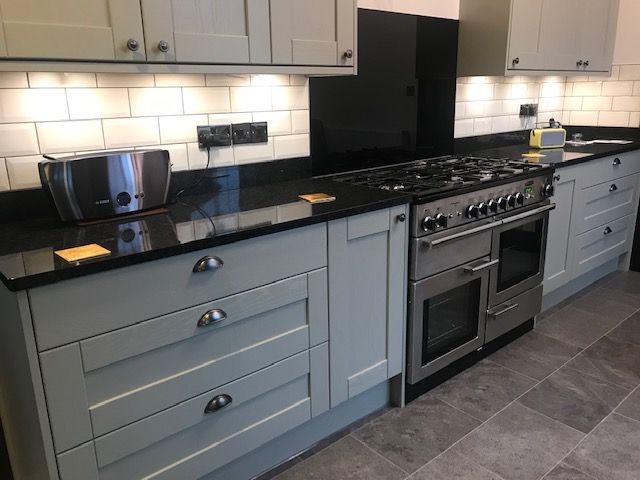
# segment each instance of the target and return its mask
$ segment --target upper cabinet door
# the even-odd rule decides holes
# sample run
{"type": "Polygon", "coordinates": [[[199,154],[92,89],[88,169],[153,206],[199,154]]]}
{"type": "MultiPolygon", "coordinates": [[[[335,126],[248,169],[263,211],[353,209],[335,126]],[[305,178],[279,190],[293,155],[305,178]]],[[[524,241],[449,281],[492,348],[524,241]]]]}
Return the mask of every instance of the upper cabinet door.
{"type": "Polygon", "coordinates": [[[618,17],[619,0],[581,0],[581,7],[582,15],[578,39],[579,51],[579,57],[583,64],[584,70],[598,72],[608,72],[611,68],[613,57],[618,17]]]}
{"type": "Polygon", "coordinates": [[[143,30],[140,7],[138,1],[128,0],[29,0],[0,0],[0,55],[12,58],[74,60],[145,61],[143,30]]]}
{"type": "Polygon", "coordinates": [[[355,13],[356,9],[354,0],[271,0],[271,24],[272,56],[274,64],[297,65],[354,66],[355,46],[355,13]]]}
{"type": "Polygon", "coordinates": [[[269,23],[269,0],[142,0],[142,4],[148,60],[157,62],[205,63],[271,64],[271,57],[269,23]]]}
{"type": "Polygon", "coordinates": [[[509,56],[506,69],[515,70],[576,70],[578,58],[578,22],[570,20],[580,13],[579,0],[513,0],[512,5],[510,31],[509,56]]]}

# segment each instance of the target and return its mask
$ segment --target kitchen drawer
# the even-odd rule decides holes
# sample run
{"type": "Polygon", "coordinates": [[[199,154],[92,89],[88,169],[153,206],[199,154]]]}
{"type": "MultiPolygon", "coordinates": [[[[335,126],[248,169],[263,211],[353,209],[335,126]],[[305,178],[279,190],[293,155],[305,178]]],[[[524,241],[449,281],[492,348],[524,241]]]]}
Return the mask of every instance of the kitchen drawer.
{"type": "Polygon", "coordinates": [[[575,275],[579,276],[625,253],[630,249],[633,238],[633,228],[635,221],[635,215],[630,215],[606,224],[576,237],[575,260],[575,275]]]}
{"type": "Polygon", "coordinates": [[[539,312],[542,304],[543,286],[540,285],[497,306],[488,311],[486,323],[485,336],[485,342],[489,342],[512,330],[532,318],[531,311],[539,312]]]}
{"type": "Polygon", "coordinates": [[[31,310],[38,348],[41,351],[134,324],[138,322],[271,283],[275,281],[324,267],[327,263],[326,224],[320,224],[247,240],[209,249],[66,281],[30,290],[29,295],[31,310]],[[205,256],[216,256],[225,263],[220,268],[194,273],[195,264],[205,256]]]}
{"type": "Polygon", "coordinates": [[[117,429],[246,375],[326,341],[328,336],[327,275],[326,268],[288,279],[253,290],[164,316],[113,332],[45,352],[40,354],[45,389],[56,453],[117,429]],[[203,315],[215,309],[220,319],[203,326],[199,325],[203,315]]]}
{"type": "Polygon", "coordinates": [[[576,234],[580,234],[617,219],[633,213],[638,202],[637,194],[640,175],[631,175],[585,189],[578,193],[579,200],[574,211],[576,226],[576,234]]]}
{"type": "Polygon", "coordinates": [[[587,188],[595,185],[638,173],[640,173],[640,151],[632,151],[623,154],[607,157],[601,159],[593,160],[582,165],[582,178],[581,182],[582,188],[587,188]]]}
{"type": "MultiPolygon", "coordinates": [[[[83,468],[83,476],[76,476],[72,470],[67,476],[62,475],[61,480],[112,480],[145,478],[154,479],[193,479],[198,478],[249,452],[272,439],[301,424],[327,409],[329,401],[327,388],[321,388],[328,383],[328,343],[323,344],[276,363],[264,369],[218,388],[206,392],[163,411],[98,438],[89,443],[95,451],[92,468],[83,468]],[[206,412],[207,406],[212,406],[214,411],[206,412]]],[[[76,454],[80,464],[82,448],[59,456],[68,465],[76,454]]]]}

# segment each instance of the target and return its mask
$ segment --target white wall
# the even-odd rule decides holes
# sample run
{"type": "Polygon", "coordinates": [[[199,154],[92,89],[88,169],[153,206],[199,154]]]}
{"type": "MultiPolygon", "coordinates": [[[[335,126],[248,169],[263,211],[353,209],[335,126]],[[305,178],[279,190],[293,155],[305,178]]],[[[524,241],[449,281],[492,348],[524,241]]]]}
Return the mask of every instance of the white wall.
{"type": "Polygon", "coordinates": [[[459,19],[459,0],[358,0],[358,7],[363,8],[414,14],[444,18],[459,19]]]}
{"type": "Polygon", "coordinates": [[[640,20],[640,0],[620,0],[620,11],[618,25],[616,44],[614,54],[614,64],[640,64],[640,28],[637,27],[640,20]]]}

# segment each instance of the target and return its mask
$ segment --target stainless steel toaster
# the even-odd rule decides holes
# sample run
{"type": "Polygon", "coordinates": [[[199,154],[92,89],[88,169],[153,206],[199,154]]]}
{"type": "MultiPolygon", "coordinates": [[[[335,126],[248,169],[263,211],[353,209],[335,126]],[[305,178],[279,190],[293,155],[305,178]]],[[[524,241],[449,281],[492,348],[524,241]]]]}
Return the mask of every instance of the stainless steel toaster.
{"type": "Polygon", "coordinates": [[[49,157],[38,163],[42,185],[50,191],[61,219],[66,222],[76,222],[94,220],[156,208],[166,204],[170,180],[171,170],[169,154],[166,150],[132,150],[73,156],[54,159],[49,157]]]}

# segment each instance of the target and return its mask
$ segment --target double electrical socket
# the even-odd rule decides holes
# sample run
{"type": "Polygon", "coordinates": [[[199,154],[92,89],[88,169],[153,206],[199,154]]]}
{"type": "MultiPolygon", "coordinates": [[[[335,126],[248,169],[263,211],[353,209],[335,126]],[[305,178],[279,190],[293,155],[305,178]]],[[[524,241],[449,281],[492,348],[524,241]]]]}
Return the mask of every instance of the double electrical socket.
{"type": "Polygon", "coordinates": [[[235,144],[262,143],[268,142],[268,133],[267,122],[255,122],[251,123],[246,123],[226,125],[202,126],[197,126],[197,135],[199,147],[204,148],[228,146],[235,144]]]}
{"type": "Polygon", "coordinates": [[[518,114],[522,117],[529,117],[536,116],[538,111],[538,104],[533,103],[531,104],[521,104],[520,107],[520,114],[518,114]]]}

